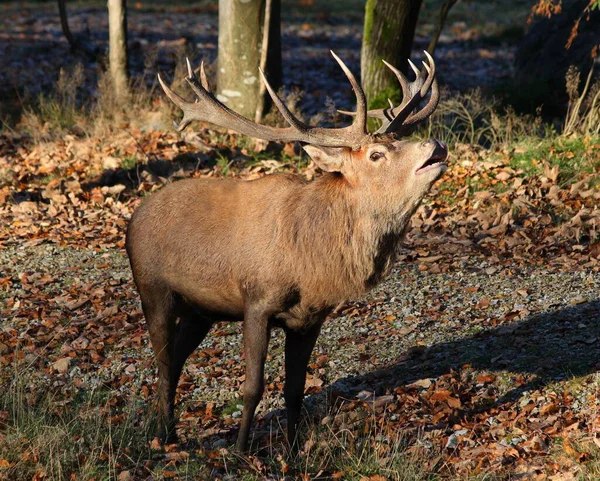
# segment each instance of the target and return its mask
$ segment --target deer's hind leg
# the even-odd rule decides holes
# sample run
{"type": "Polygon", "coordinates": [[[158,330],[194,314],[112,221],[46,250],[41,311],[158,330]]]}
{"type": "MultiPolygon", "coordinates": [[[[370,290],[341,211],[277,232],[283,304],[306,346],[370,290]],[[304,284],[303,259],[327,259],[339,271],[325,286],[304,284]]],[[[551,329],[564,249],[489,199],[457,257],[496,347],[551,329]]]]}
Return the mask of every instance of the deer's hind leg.
{"type": "Polygon", "coordinates": [[[147,323],[150,339],[155,355],[158,367],[158,425],[156,434],[162,441],[170,441],[174,435],[174,400],[170,391],[172,362],[176,319],[174,301],[172,292],[164,285],[137,285],[142,302],[142,307],[147,323]]]}
{"type": "Polygon", "coordinates": [[[189,306],[185,305],[180,305],[178,311],[179,321],[177,325],[170,373],[170,395],[171,399],[175,399],[177,386],[185,363],[188,358],[204,339],[215,322],[209,315],[196,310],[189,306]]]}
{"type": "Polygon", "coordinates": [[[302,408],[307,371],[309,360],[321,329],[322,319],[319,319],[310,329],[300,332],[288,329],[286,332],[285,351],[285,374],[284,395],[287,412],[287,419],[288,441],[292,453],[296,452],[298,447],[297,440],[297,429],[300,419],[302,408]]]}

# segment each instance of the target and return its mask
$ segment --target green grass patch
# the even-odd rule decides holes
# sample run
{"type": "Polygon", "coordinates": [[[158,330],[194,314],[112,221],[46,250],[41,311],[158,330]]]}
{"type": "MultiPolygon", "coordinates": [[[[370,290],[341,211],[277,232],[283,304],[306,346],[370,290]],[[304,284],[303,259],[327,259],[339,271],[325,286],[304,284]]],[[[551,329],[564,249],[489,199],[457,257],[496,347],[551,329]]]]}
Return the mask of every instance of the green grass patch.
{"type": "Polygon", "coordinates": [[[221,411],[221,415],[224,416],[232,416],[234,412],[242,411],[243,407],[243,401],[240,399],[233,399],[226,404],[221,411]]]}
{"type": "Polygon", "coordinates": [[[36,474],[44,473],[46,480],[83,479],[115,479],[119,472],[125,469],[137,470],[141,465],[141,460],[149,458],[148,435],[149,424],[142,420],[148,418],[142,403],[132,397],[128,405],[120,406],[115,403],[116,395],[103,390],[61,392],[60,396],[49,392],[31,392],[25,379],[18,377],[0,395],[0,409],[6,413],[0,446],[0,459],[5,459],[9,465],[0,472],[12,480],[32,479],[36,474]]]}
{"type": "Polygon", "coordinates": [[[131,170],[135,168],[137,163],[137,161],[136,156],[130,155],[129,156],[125,156],[122,160],[121,167],[126,170],[131,170]]]}
{"type": "Polygon", "coordinates": [[[521,170],[527,175],[538,175],[544,171],[544,165],[559,168],[558,184],[563,186],[576,182],[582,175],[597,172],[600,167],[600,152],[590,147],[598,143],[600,139],[593,139],[582,137],[563,138],[562,136],[538,141],[531,139],[519,144],[515,148],[514,153],[510,158],[510,166],[516,170],[521,170]]]}
{"type": "Polygon", "coordinates": [[[534,175],[539,174],[542,170],[542,164],[545,159],[547,159],[550,149],[548,141],[534,145],[526,145],[522,147],[517,147],[510,159],[509,166],[516,170],[522,170],[528,175],[534,175]]]}

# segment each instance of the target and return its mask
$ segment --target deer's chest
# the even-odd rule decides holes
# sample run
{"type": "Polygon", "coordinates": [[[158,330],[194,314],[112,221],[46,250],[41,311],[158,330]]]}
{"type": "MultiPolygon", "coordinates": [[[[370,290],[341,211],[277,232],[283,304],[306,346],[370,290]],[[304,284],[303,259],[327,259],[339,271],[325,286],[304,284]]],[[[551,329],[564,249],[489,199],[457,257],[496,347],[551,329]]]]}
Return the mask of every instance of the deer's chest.
{"type": "Polygon", "coordinates": [[[326,316],[330,313],[334,306],[322,308],[307,308],[297,304],[273,317],[272,324],[277,327],[281,327],[290,330],[299,332],[310,331],[317,325],[322,323],[326,316]]]}

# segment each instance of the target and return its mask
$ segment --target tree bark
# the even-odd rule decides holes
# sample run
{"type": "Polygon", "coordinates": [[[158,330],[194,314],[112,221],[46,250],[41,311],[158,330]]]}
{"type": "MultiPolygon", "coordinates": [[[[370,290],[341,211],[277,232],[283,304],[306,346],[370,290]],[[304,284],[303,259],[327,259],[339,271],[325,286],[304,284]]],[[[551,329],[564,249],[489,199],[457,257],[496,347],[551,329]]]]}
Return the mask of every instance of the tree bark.
{"type": "Polygon", "coordinates": [[[128,59],[127,38],[127,15],[126,0],[108,0],[109,20],[109,65],[112,83],[115,95],[117,99],[123,99],[128,95],[129,91],[128,59]]]}
{"type": "MultiPolygon", "coordinates": [[[[217,87],[217,97],[226,105],[247,118],[254,120],[258,104],[260,80],[258,69],[260,65],[263,36],[266,0],[219,0],[219,23],[217,87]]],[[[265,74],[275,90],[281,86],[280,0],[272,0],[268,37],[268,50],[265,74]]]]}
{"type": "Polygon", "coordinates": [[[365,18],[361,60],[362,84],[368,99],[370,108],[384,107],[388,105],[387,98],[400,99],[401,90],[395,75],[383,64],[382,58],[406,73],[408,68],[407,60],[410,56],[417,22],[422,0],[367,0],[365,8],[365,18]]]}

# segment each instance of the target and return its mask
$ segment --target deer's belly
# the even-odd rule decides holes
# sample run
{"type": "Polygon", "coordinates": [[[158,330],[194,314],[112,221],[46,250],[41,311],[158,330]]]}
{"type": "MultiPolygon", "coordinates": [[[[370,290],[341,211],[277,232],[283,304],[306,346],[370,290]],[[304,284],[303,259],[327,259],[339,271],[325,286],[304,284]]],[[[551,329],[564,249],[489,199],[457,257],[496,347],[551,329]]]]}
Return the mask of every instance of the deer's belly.
{"type": "Polygon", "coordinates": [[[231,289],[219,289],[207,287],[197,287],[190,289],[182,288],[174,290],[179,294],[190,304],[201,310],[213,313],[220,313],[227,317],[231,317],[238,318],[243,316],[244,308],[244,304],[243,299],[239,290],[231,289]]]}

